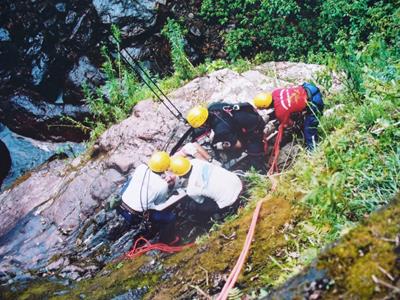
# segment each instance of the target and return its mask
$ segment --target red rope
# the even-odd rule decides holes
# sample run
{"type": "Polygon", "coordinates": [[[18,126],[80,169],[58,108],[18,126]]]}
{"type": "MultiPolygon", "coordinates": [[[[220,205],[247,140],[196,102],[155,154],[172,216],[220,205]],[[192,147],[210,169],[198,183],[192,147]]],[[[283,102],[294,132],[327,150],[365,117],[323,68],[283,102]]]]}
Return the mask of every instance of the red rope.
{"type": "Polygon", "coordinates": [[[277,163],[279,155],[280,149],[280,145],[283,135],[284,128],[284,124],[282,122],[279,127],[277,136],[275,142],[273,150],[271,157],[271,161],[272,161],[270,169],[268,172],[269,175],[273,174],[273,173],[278,171],[277,163]]]}
{"type": "Polygon", "coordinates": [[[252,221],[248,232],[246,238],[242,251],[238,259],[236,264],[232,270],[222,290],[217,299],[218,300],[223,300],[227,299],[229,291],[235,284],[238,277],[240,273],[244,263],[250,247],[254,234],[256,224],[263,200],[260,200],[257,204],[256,208],[253,214],[252,221]]]}
{"type": "MultiPolygon", "coordinates": [[[[250,247],[254,234],[255,228],[261,207],[263,200],[259,200],[257,204],[256,208],[253,214],[252,221],[241,253],[224,286],[217,298],[217,300],[226,300],[228,297],[229,291],[235,284],[240,273],[244,263],[250,247]]],[[[276,171],[278,171],[277,166],[277,160],[279,155],[280,149],[280,145],[283,134],[284,126],[282,123],[279,127],[271,158],[272,163],[270,169],[268,173],[270,179],[272,183],[271,191],[273,192],[276,188],[277,184],[276,180],[271,175],[276,171]]],[[[267,149],[267,145],[266,142],[264,146],[265,152],[267,149]]]]}
{"type": "MultiPolygon", "coordinates": [[[[163,243],[157,243],[151,244],[148,240],[143,237],[139,237],[135,242],[133,247],[129,252],[125,254],[126,258],[132,259],[137,257],[149,251],[154,250],[158,250],[169,253],[172,253],[181,251],[189,247],[193,246],[194,243],[190,243],[185,245],[179,246],[173,246],[163,243]],[[145,245],[138,247],[138,243],[141,241],[145,242],[145,245]]],[[[176,242],[175,240],[173,243],[176,242]]]]}

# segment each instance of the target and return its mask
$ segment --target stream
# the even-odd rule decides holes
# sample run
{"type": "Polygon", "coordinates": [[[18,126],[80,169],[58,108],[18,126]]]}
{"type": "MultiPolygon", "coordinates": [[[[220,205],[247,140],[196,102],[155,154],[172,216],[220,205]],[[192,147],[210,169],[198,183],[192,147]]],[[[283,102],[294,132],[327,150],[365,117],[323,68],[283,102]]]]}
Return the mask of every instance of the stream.
{"type": "Polygon", "coordinates": [[[84,151],[85,147],[83,143],[64,142],[60,143],[39,141],[19,135],[11,131],[4,125],[0,123],[0,138],[6,145],[9,150],[12,160],[12,167],[4,181],[0,191],[2,191],[13,184],[16,180],[27,172],[32,170],[43,163],[54,158],[71,157],[75,157],[84,151]]]}

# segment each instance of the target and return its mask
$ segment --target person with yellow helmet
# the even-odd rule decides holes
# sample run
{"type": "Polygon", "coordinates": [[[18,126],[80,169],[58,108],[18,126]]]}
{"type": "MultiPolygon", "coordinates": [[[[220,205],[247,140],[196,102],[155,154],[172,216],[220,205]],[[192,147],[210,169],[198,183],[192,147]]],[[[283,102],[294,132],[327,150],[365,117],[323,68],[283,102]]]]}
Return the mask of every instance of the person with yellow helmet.
{"type": "Polygon", "coordinates": [[[131,225],[139,223],[143,218],[143,214],[147,211],[150,220],[154,228],[158,229],[160,234],[160,242],[169,243],[175,239],[175,223],[176,217],[174,213],[167,208],[183,197],[169,197],[171,190],[173,181],[168,178],[164,172],[167,171],[170,165],[170,158],[167,152],[159,151],[152,155],[147,164],[142,164],[137,167],[131,176],[122,188],[122,200],[120,206],[117,208],[119,212],[125,219],[131,225]]]}
{"type": "Polygon", "coordinates": [[[274,108],[276,117],[282,126],[290,126],[292,122],[291,118],[294,113],[304,113],[304,136],[306,145],[308,149],[313,149],[318,141],[318,133],[317,129],[319,122],[318,120],[324,109],[324,105],[322,95],[319,89],[313,84],[309,83],[305,83],[302,85],[275,89],[271,92],[263,92],[256,95],[253,100],[253,104],[259,109],[274,108]]]}
{"type": "Polygon", "coordinates": [[[176,156],[171,157],[170,171],[184,180],[183,187],[186,191],[187,196],[192,200],[189,205],[189,210],[205,218],[207,218],[213,214],[227,209],[236,203],[243,187],[240,179],[236,174],[225,169],[219,166],[200,159],[189,159],[183,156],[176,156]]]}
{"type": "Polygon", "coordinates": [[[265,122],[258,112],[251,104],[246,102],[234,104],[222,102],[214,102],[207,107],[201,106],[196,106],[189,111],[187,115],[187,122],[194,128],[209,128],[215,133],[212,142],[215,149],[229,152],[234,157],[240,156],[245,150],[251,158],[250,163],[257,169],[264,169],[265,163],[264,155],[263,130],[265,126],[265,122]]]}

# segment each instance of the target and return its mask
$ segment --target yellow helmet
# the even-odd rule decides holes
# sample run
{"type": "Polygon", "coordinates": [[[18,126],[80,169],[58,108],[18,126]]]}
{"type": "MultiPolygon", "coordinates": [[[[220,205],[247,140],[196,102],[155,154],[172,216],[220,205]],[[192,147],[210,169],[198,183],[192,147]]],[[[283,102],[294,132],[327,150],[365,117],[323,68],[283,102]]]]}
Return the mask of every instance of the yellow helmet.
{"type": "Polygon", "coordinates": [[[272,94],[269,92],[263,92],[258,94],[254,97],[253,102],[256,107],[260,109],[265,108],[269,108],[272,102],[272,94]]]}
{"type": "Polygon", "coordinates": [[[148,167],[154,172],[155,172],[159,173],[164,172],[169,168],[170,162],[170,158],[168,153],[164,151],[160,151],[153,153],[153,154],[148,162],[148,167]]]}
{"type": "Polygon", "coordinates": [[[194,107],[188,112],[187,119],[188,123],[194,128],[198,128],[202,126],[206,121],[208,117],[209,113],[208,114],[208,109],[204,107],[199,105],[194,107]]]}
{"type": "Polygon", "coordinates": [[[183,176],[189,172],[191,168],[191,164],[190,160],[183,156],[175,156],[171,158],[170,169],[171,172],[178,176],[183,176]]]}

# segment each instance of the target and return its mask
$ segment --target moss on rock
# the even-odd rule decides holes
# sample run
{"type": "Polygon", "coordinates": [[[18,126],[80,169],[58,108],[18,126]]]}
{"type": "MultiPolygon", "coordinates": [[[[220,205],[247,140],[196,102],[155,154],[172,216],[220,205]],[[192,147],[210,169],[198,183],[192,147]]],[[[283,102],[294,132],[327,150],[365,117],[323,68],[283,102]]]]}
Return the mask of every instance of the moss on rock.
{"type": "Polygon", "coordinates": [[[395,281],[399,284],[400,272],[398,262],[400,255],[399,247],[396,242],[400,233],[400,202],[398,196],[396,201],[389,207],[374,214],[369,218],[360,226],[353,230],[340,241],[337,245],[320,256],[317,267],[328,271],[328,276],[335,280],[335,287],[326,294],[334,297],[341,295],[347,298],[372,299],[380,299],[385,295],[393,291],[389,288],[381,284],[374,282],[374,277],[395,286],[395,281]],[[387,274],[390,274],[394,280],[392,281],[387,274]]]}

